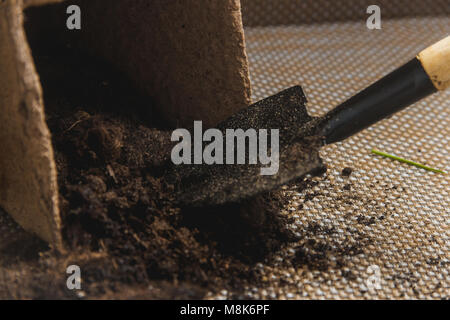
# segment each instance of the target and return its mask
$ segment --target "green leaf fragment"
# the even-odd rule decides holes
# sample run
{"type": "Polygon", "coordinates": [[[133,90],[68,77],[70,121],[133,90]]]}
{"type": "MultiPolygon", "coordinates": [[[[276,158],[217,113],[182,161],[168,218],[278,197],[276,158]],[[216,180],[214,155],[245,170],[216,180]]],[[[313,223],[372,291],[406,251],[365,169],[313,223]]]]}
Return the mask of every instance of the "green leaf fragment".
{"type": "Polygon", "coordinates": [[[374,149],[372,149],[371,152],[378,155],[386,157],[392,159],[418,167],[430,171],[443,174],[447,174],[447,173],[441,170],[429,167],[425,165],[409,160],[393,155],[374,149]]]}

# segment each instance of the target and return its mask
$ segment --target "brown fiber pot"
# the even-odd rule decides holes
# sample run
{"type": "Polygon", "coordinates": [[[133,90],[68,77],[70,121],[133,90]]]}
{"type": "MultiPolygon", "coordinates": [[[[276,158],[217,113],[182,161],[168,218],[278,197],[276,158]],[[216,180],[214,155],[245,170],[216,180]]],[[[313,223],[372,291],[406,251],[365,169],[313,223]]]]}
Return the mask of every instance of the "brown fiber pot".
{"type": "MultiPolygon", "coordinates": [[[[48,7],[59,15],[52,19],[45,18],[32,20],[47,26],[36,25],[36,30],[51,30],[65,37],[73,37],[73,43],[108,61],[129,77],[144,94],[156,100],[159,111],[168,124],[173,127],[188,126],[195,120],[203,120],[205,126],[212,126],[250,103],[250,82],[239,0],[185,1],[112,0],[71,1],[70,4],[78,4],[82,11],[82,30],[68,31],[65,26],[67,4],[62,0],[0,0],[0,205],[25,229],[37,235],[58,249],[63,250],[58,199],[57,175],[50,133],[46,123],[42,88],[40,83],[23,25],[26,7],[62,2],[48,7]]],[[[41,37],[40,32],[32,30],[31,37],[41,37]]]]}

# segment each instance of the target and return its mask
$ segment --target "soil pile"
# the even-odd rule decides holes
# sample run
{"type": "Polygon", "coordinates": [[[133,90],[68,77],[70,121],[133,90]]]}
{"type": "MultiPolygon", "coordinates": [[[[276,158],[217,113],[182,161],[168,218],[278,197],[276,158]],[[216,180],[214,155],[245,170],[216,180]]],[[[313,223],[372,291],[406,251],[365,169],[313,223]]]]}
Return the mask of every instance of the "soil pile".
{"type": "MultiPolygon", "coordinates": [[[[71,48],[34,48],[33,53],[43,86],[48,125],[51,131],[57,166],[64,240],[70,251],[69,257],[52,258],[43,256],[38,269],[51,262],[56,270],[58,265],[70,261],[79,265],[83,271],[83,288],[88,297],[111,296],[117,287],[128,286],[122,297],[131,297],[134,289],[151,286],[158,288],[150,292],[146,291],[145,296],[155,298],[203,298],[206,292],[225,287],[237,292],[247,285],[258,280],[258,274],[250,267],[257,262],[268,258],[284,244],[295,239],[286,228],[288,221],[276,212],[278,197],[275,192],[252,200],[241,206],[234,205],[185,211],[176,206],[173,197],[173,187],[164,181],[164,173],[168,167],[171,148],[170,133],[156,123],[143,122],[144,118],[157,119],[157,115],[149,114],[148,99],[143,99],[123,77],[101,62],[69,49],[71,48]],[[265,216],[264,223],[255,223],[254,213],[265,216]]],[[[58,291],[44,283],[38,293],[32,290],[30,295],[34,297],[73,296],[60,286],[58,291]]],[[[48,277],[39,276],[41,282],[48,277]]]]}

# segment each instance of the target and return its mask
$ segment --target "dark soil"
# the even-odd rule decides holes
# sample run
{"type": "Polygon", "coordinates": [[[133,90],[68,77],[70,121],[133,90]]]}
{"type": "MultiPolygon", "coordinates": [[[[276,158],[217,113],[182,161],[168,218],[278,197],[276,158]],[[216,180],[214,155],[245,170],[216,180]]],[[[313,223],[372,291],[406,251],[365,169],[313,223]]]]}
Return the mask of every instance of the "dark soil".
{"type": "Polygon", "coordinates": [[[341,175],[345,177],[346,177],[350,176],[353,171],[353,169],[349,167],[346,167],[342,170],[341,175]]]}

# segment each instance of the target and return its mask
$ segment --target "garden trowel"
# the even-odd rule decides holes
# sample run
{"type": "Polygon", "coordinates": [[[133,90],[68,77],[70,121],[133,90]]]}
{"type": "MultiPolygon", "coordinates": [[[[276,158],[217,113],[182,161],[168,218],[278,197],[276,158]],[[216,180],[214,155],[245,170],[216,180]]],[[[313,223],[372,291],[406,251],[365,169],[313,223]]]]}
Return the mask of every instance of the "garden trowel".
{"type": "Polygon", "coordinates": [[[305,107],[307,101],[301,86],[295,86],[256,103],[234,115],[217,126],[225,136],[227,129],[257,130],[266,129],[279,129],[278,172],[272,175],[261,175],[262,164],[225,164],[225,158],[222,164],[181,164],[174,167],[168,177],[175,183],[178,201],[182,206],[195,207],[214,206],[240,202],[275,189],[282,185],[320,169],[323,165],[319,155],[319,150],[322,146],[345,140],[349,137],[437,91],[446,89],[450,84],[450,36],[424,50],[413,59],[381,79],[321,117],[310,117],[305,107]]]}

